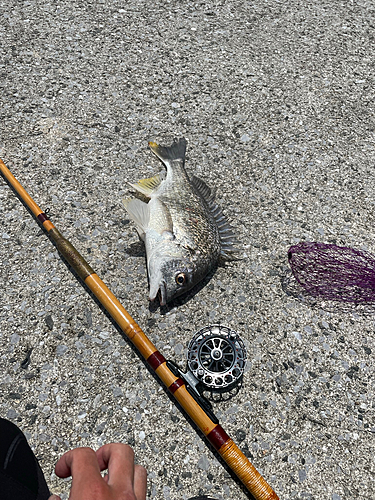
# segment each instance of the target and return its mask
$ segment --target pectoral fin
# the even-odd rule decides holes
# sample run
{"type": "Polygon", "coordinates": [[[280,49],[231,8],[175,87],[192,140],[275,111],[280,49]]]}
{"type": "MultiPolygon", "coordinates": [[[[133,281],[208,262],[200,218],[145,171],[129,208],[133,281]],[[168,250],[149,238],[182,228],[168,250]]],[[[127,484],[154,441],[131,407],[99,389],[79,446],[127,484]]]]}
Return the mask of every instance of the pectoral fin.
{"type": "Polygon", "coordinates": [[[169,210],[163,202],[157,198],[152,198],[148,204],[150,217],[149,218],[149,227],[155,230],[161,235],[164,233],[171,233],[173,236],[173,224],[171,216],[169,210]]]}

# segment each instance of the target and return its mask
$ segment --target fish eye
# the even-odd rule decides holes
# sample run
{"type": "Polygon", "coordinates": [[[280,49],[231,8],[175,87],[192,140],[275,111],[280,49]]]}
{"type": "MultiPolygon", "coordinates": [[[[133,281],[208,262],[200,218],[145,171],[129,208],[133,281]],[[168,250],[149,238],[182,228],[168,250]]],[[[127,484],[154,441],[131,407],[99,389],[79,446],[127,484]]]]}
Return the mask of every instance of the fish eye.
{"type": "Polygon", "coordinates": [[[184,273],[180,273],[176,275],[175,279],[177,284],[180,286],[184,285],[186,281],[186,275],[184,273]]]}

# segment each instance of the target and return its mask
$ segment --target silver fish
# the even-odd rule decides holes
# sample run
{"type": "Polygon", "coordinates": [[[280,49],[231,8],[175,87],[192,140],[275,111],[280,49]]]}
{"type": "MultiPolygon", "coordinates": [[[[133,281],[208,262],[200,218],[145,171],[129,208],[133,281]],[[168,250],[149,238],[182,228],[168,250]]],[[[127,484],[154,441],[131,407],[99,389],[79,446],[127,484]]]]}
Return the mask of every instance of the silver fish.
{"type": "Polygon", "coordinates": [[[214,192],[200,179],[195,176],[187,176],[184,165],[185,161],[186,141],[183,137],[168,147],[162,147],[153,142],[149,143],[150,148],[165,165],[167,170],[155,176],[130,185],[139,193],[149,199],[148,203],[132,198],[122,200],[130,218],[134,222],[139,235],[145,244],[150,291],[149,298],[152,302],[159,293],[160,305],[164,305],[169,301],[191,289],[209,273],[220,259],[231,260],[238,251],[234,246],[235,238],[232,230],[214,199],[214,192]]]}

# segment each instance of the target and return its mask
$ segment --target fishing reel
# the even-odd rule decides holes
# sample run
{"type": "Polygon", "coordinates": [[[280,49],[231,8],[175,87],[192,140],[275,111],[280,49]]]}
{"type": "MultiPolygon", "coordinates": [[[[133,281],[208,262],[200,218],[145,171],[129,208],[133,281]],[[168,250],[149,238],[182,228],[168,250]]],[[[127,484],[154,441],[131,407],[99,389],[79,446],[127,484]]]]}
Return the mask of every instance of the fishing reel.
{"type": "Polygon", "coordinates": [[[229,390],[241,380],[244,370],[247,357],[244,343],[237,333],[233,330],[221,325],[212,325],[201,329],[195,334],[188,347],[188,360],[187,362],[189,370],[195,378],[200,383],[206,388],[213,391],[221,391],[229,390]]]}
{"type": "Polygon", "coordinates": [[[187,369],[185,373],[172,361],[168,360],[167,365],[175,375],[183,379],[189,392],[205,410],[210,417],[214,416],[211,411],[212,405],[202,393],[221,394],[240,386],[247,359],[246,349],[243,340],[235,331],[223,325],[215,324],[200,329],[194,336],[188,345],[187,362],[187,369]]]}

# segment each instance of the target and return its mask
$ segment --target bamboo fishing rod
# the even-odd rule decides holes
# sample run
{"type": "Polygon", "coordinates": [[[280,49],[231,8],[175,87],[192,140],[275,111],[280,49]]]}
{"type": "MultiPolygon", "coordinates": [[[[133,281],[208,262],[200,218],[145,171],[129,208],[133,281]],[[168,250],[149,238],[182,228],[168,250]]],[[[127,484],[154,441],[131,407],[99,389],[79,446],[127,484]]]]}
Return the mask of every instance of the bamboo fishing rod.
{"type": "Polygon", "coordinates": [[[157,376],[200,430],[230,468],[253,496],[255,500],[279,500],[278,496],[220,425],[215,417],[204,409],[190,393],[183,378],[175,375],[168,366],[168,362],[158,350],[109,289],[70,242],[61,235],[54,225],[0,159],[0,171],[4,177],[43,227],[61,255],[74,270],[111,316],[157,376]]]}

